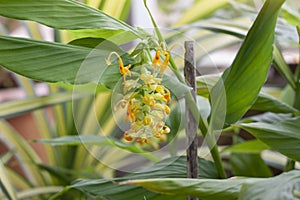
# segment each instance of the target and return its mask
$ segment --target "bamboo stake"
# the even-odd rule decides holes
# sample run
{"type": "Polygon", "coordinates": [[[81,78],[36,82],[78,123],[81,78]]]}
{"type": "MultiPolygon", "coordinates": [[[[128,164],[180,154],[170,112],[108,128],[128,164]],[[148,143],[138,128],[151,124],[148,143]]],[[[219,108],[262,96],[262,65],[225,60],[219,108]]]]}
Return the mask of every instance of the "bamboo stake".
{"type": "MultiPolygon", "coordinates": [[[[197,150],[198,146],[197,135],[198,124],[197,119],[194,118],[192,113],[187,102],[186,103],[186,133],[188,141],[189,146],[187,150],[187,170],[188,178],[198,178],[198,163],[197,150]]],[[[188,85],[193,88],[192,94],[195,101],[196,103],[196,71],[194,55],[194,42],[192,41],[186,41],[184,45],[185,47],[185,53],[184,74],[185,78],[188,85]]],[[[198,198],[192,197],[188,197],[188,200],[198,200],[198,198]]]]}

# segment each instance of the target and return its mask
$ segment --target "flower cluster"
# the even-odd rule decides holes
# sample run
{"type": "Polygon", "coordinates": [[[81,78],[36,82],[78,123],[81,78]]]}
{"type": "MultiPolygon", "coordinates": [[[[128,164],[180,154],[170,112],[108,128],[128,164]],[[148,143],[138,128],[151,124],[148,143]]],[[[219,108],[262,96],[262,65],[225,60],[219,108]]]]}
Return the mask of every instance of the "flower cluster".
{"type": "Polygon", "coordinates": [[[109,63],[110,56],[114,54],[118,57],[120,73],[123,75],[124,79],[123,86],[124,98],[119,101],[116,106],[119,106],[127,110],[125,120],[130,122],[130,129],[124,132],[124,140],[129,141],[136,142],[140,144],[149,144],[154,137],[162,141],[165,140],[166,136],[170,131],[169,127],[165,125],[165,117],[170,113],[170,109],[167,104],[171,101],[170,91],[166,87],[161,84],[165,69],[168,65],[170,55],[168,51],[164,50],[162,52],[159,46],[152,61],[152,69],[149,69],[147,65],[143,65],[137,77],[126,81],[127,76],[131,77],[130,65],[125,67],[121,58],[117,53],[113,52],[110,55],[107,61],[108,65],[109,63]],[[164,59],[161,58],[161,52],[164,56],[164,59]]]}

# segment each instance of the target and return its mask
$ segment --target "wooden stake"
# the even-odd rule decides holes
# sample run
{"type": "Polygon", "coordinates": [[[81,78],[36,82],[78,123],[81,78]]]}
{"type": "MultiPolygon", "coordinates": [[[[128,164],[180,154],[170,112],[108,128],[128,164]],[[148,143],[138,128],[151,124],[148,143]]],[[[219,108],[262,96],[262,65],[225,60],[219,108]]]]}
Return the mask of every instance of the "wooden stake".
{"type": "MultiPolygon", "coordinates": [[[[197,119],[194,118],[188,104],[186,102],[186,133],[188,140],[188,142],[189,146],[187,150],[187,170],[188,178],[198,178],[198,164],[197,147],[198,149],[197,132],[198,126],[197,119]]],[[[185,47],[185,53],[184,74],[185,78],[188,85],[194,89],[191,91],[195,101],[196,103],[196,71],[194,55],[194,42],[192,41],[186,41],[184,45],[185,47]]],[[[192,197],[188,197],[188,200],[198,200],[198,198],[192,197]]]]}

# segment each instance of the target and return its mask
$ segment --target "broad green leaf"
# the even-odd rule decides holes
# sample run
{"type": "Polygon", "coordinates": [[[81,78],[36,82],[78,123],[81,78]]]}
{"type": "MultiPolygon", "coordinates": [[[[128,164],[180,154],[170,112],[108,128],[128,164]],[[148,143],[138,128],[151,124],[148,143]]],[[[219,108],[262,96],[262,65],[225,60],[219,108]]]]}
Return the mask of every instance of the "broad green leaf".
{"type": "Polygon", "coordinates": [[[82,30],[73,30],[69,31],[76,39],[89,37],[96,38],[103,38],[111,41],[116,44],[122,44],[133,40],[136,39],[136,35],[131,32],[127,31],[119,30],[112,30],[94,29],[86,29],[82,30]]]}
{"type": "Polygon", "coordinates": [[[273,175],[271,171],[259,154],[249,153],[231,153],[230,158],[230,163],[232,168],[232,172],[234,176],[255,177],[270,177],[273,175]]]}
{"type": "Polygon", "coordinates": [[[278,114],[268,112],[258,115],[250,116],[250,117],[245,119],[246,121],[250,119],[250,122],[259,122],[272,123],[276,123],[282,121],[284,119],[292,119],[293,117],[293,115],[291,114],[278,114]]]}
{"type": "Polygon", "coordinates": [[[252,153],[256,154],[261,152],[262,151],[269,149],[269,147],[264,143],[259,140],[251,140],[249,141],[248,141],[234,145],[230,146],[231,147],[226,148],[223,150],[224,152],[241,153],[252,153]]]}
{"type": "Polygon", "coordinates": [[[273,1],[267,0],[264,5],[247,35],[232,65],[223,73],[222,78],[223,79],[226,92],[226,103],[227,103],[226,110],[226,123],[229,124],[233,123],[240,119],[252,105],[255,101],[258,95],[260,90],[266,79],[268,70],[270,66],[272,59],[274,36],[274,31],[279,10],[284,1],[284,0],[273,1]]]}
{"type": "Polygon", "coordinates": [[[254,135],[258,139],[265,143],[273,149],[295,160],[300,161],[300,153],[299,155],[300,149],[300,117],[293,118],[286,118],[288,119],[283,118],[279,121],[272,123],[259,122],[255,123],[251,123],[247,124],[245,123],[237,125],[237,126],[242,128],[254,135]]]}
{"type": "MultiPolygon", "coordinates": [[[[298,111],[298,110],[280,100],[262,92],[260,92],[256,100],[250,109],[255,110],[278,113],[294,113],[298,111]]],[[[215,74],[211,75],[206,75],[197,77],[197,94],[201,96],[208,97],[210,93],[210,91],[216,83],[220,80],[220,76],[218,74],[215,74]]]]}
{"type": "Polygon", "coordinates": [[[5,103],[0,104],[0,118],[8,118],[25,113],[31,111],[45,107],[70,101],[79,99],[88,95],[84,94],[60,93],[55,93],[57,94],[52,94],[47,96],[37,97],[28,98],[20,100],[12,101],[5,103]]]}
{"type": "Polygon", "coordinates": [[[256,110],[268,112],[279,113],[294,113],[298,112],[298,110],[281,101],[280,100],[275,98],[270,95],[260,92],[258,97],[255,102],[251,107],[250,109],[252,110],[256,110]]]}
{"type": "MultiPolygon", "coordinates": [[[[208,21],[203,21],[205,22],[198,23],[192,26],[195,28],[205,29],[217,33],[221,33],[231,35],[241,39],[243,39],[247,36],[245,30],[249,29],[248,28],[240,24],[234,23],[230,23],[227,21],[212,21],[214,22],[208,21]]],[[[295,81],[292,73],[290,69],[284,60],[284,59],[277,46],[275,45],[274,44],[273,53],[273,60],[274,66],[276,69],[286,80],[294,89],[295,87],[295,81]]]]}
{"type": "Polygon", "coordinates": [[[74,0],[55,0],[55,4],[52,0],[41,0],[37,1],[31,0],[12,0],[8,1],[4,0],[0,0],[0,15],[12,18],[24,20],[30,20],[35,21],[53,28],[60,29],[72,30],[83,29],[99,29],[99,28],[111,30],[121,30],[130,31],[136,34],[136,31],[130,26],[125,23],[114,18],[108,15],[101,11],[85,5],[74,0]]]}
{"type": "Polygon", "coordinates": [[[287,173],[284,173],[278,176],[271,178],[267,179],[263,179],[258,182],[250,182],[246,183],[242,186],[241,191],[239,196],[239,200],[246,200],[261,199],[268,200],[266,199],[279,200],[299,200],[300,198],[299,191],[300,193],[300,170],[294,170],[287,173]]]}
{"type": "Polygon", "coordinates": [[[183,15],[174,25],[174,26],[178,26],[190,23],[195,21],[201,18],[207,17],[218,9],[219,9],[229,4],[229,1],[227,0],[217,0],[213,1],[207,0],[199,0],[195,2],[194,3],[194,4],[191,8],[186,10],[186,11],[183,15]]]}
{"type": "Polygon", "coordinates": [[[211,200],[224,200],[222,199],[231,200],[237,200],[242,184],[248,181],[254,180],[256,179],[242,178],[237,178],[221,180],[207,179],[198,179],[176,178],[162,178],[160,179],[153,179],[131,180],[127,181],[122,184],[132,184],[136,185],[141,186],[155,192],[164,194],[173,195],[181,195],[199,197],[200,199],[211,200]]]}
{"type": "Polygon", "coordinates": [[[154,179],[130,180],[122,183],[125,184],[132,184],[141,186],[153,191],[160,193],[174,195],[189,195],[201,198],[207,200],[241,200],[264,199],[280,200],[285,199],[299,199],[300,170],[294,170],[287,173],[284,173],[278,176],[270,178],[234,178],[222,180],[204,179],[186,179],[180,178],[154,179]]]}
{"type": "Polygon", "coordinates": [[[107,66],[105,60],[111,51],[115,51],[123,56],[125,65],[128,61],[128,55],[111,42],[98,39],[100,41],[104,41],[95,44],[96,48],[91,48],[84,46],[79,46],[75,45],[45,42],[27,39],[8,37],[0,36],[0,64],[4,67],[19,74],[37,80],[49,82],[62,82],[76,84],[80,84],[92,82],[100,83],[110,85],[116,83],[121,76],[117,66],[107,66]]]}
{"type": "MultiPolygon", "coordinates": [[[[150,167],[142,169],[134,173],[129,174],[121,178],[107,179],[102,179],[86,180],[80,179],[74,182],[74,184],[66,187],[65,191],[61,191],[63,193],[67,190],[72,188],[77,189],[86,193],[94,197],[101,197],[107,199],[122,200],[126,199],[137,200],[143,199],[152,200],[159,200],[168,199],[168,196],[157,194],[147,191],[147,190],[137,186],[120,185],[116,184],[124,180],[133,179],[151,178],[176,177],[187,177],[186,161],[186,157],[172,157],[159,162],[150,167]]],[[[218,174],[213,163],[209,161],[199,158],[198,162],[199,170],[199,177],[216,178],[218,177],[218,174]]],[[[172,199],[179,200],[185,198],[181,195],[178,195],[176,198],[172,197],[172,199]]]]}

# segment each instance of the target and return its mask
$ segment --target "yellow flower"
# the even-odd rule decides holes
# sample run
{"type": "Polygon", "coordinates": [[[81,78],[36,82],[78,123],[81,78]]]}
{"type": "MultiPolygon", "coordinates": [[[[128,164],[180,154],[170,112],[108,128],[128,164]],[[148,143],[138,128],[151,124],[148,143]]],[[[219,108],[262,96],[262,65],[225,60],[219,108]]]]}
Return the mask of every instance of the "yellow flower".
{"type": "Polygon", "coordinates": [[[145,103],[145,104],[150,106],[151,107],[155,104],[155,100],[153,96],[149,95],[145,95],[142,99],[143,103],[145,103]]]}
{"type": "Polygon", "coordinates": [[[165,59],[163,63],[161,63],[160,68],[160,72],[163,76],[166,67],[168,67],[168,65],[170,57],[170,53],[169,52],[165,50],[163,53],[165,55],[165,59]]]}
{"type": "MultiPolygon", "coordinates": [[[[130,124],[130,129],[123,133],[123,137],[126,141],[140,143],[141,145],[148,144],[152,141],[166,141],[166,134],[170,133],[170,129],[164,122],[166,115],[170,114],[171,111],[167,103],[171,101],[170,91],[165,86],[161,85],[162,79],[165,69],[169,65],[170,53],[165,48],[163,44],[160,44],[155,52],[155,56],[152,60],[152,65],[153,71],[147,70],[147,64],[142,64],[140,70],[140,75],[136,79],[126,80],[127,75],[128,76],[136,77],[137,72],[131,72],[130,70],[131,64],[125,67],[121,58],[116,52],[112,52],[107,59],[107,63],[109,64],[111,55],[116,55],[119,60],[119,69],[124,78],[123,88],[124,98],[117,103],[117,106],[127,109],[125,118],[130,124]],[[162,53],[164,60],[160,58],[162,53]]],[[[158,143],[152,143],[152,148],[158,147],[158,143]]]]}
{"type": "Polygon", "coordinates": [[[149,125],[153,124],[153,121],[151,117],[149,116],[145,116],[143,120],[144,125],[149,125]]]}
{"type": "Polygon", "coordinates": [[[157,48],[155,55],[152,61],[152,66],[155,72],[160,66],[160,48],[157,48]]]}
{"type": "Polygon", "coordinates": [[[118,59],[119,67],[120,74],[123,75],[124,79],[124,83],[126,80],[126,76],[131,76],[131,73],[129,69],[131,67],[130,63],[129,65],[125,67],[123,63],[122,59],[118,53],[116,52],[111,52],[106,60],[107,65],[111,65],[110,59],[112,55],[116,55],[118,59]]]}

